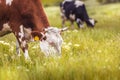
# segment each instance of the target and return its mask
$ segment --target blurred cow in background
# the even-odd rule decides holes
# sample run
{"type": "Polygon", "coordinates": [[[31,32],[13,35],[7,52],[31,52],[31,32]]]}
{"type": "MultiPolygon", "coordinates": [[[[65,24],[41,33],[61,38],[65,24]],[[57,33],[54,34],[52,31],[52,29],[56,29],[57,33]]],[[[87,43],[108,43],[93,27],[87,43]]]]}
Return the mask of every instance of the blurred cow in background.
{"type": "Polygon", "coordinates": [[[97,22],[97,21],[91,18],[88,17],[90,16],[88,16],[84,2],[77,0],[64,0],[64,1],[60,3],[60,8],[62,20],[62,24],[63,28],[65,25],[65,21],[68,20],[71,22],[72,29],[74,26],[73,22],[74,24],[74,20],[77,24],[79,28],[82,28],[83,27],[83,23],[86,22],[87,26],[90,27],[94,27],[96,22],[97,22]]]}

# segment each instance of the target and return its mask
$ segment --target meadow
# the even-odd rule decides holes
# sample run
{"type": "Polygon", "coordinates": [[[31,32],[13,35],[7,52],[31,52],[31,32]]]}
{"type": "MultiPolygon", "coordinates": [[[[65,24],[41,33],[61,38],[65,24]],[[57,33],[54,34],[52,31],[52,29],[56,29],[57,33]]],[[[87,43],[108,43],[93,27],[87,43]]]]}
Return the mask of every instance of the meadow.
{"type": "MultiPolygon", "coordinates": [[[[16,52],[16,40],[13,34],[10,34],[0,38],[0,80],[120,80],[120,8],[120,4],[118,3],[116,4],[103,5],[91,6],[87,7],[87,10],[90,17],[95,18],[98,22],[94,28],[93,29],[89,28],[85,25],[83,26],[86,26],[82,29],[78,29],[75,23],[75,29],[70,29],[65,32],[61,33],[64,40],[64,42],[62,46],[62,56],[60,57],[45,57],[43,53],[41,51],[39,47],[39,42],[35,42],[29,43],[29,53],[31,58],[31,62],[25,62],[23,54],[21,50],[22,57],[17,57],[16,52]]],[[[46,7],[45,10],[51,25],[56,27],[61,28],[61,21],[59,7],[55,7],[51,6],[53,7],[46,7]]],[[[66,26],[70,26],[69,21],[68,23],[67,21],[66,26]]]]}

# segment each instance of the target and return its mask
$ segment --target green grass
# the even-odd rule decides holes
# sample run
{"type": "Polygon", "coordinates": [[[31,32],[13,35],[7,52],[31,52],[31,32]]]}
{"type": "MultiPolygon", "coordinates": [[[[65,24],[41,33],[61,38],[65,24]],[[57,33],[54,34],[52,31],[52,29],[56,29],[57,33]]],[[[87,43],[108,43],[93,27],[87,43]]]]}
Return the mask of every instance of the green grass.
{"type": "Polygon", "coordinates": [[[47,7],[50,6],[54,6],[52,5],[56,6],[54,5],[59,5],[60,2],[64,0],[41,0],[42,4],[47,7]]]}
{"type": "MultiPolygon", "coordinates": [[[[25,62],[23,54],[21,50],[22,55],[19,59],[16,54],[15,49],[16,41],[15,43],[15,38],[13,34],[7,35],[3,37],[0,38],[0,80],[119,80],[120,78],[120,26],[120,12],[119,7],[120,9],[120,4],[109,4],[111,5],[95,6],[88,6],[87,9],[90,16],[98,20],[98,22],[94,29],[89,29],[85,24],[85,28],[79,30],[76,25],[74,30],[69,30],[63,33],[62,36],[64,40],[64,42],[62,46],[62,56],[60,57],[45,57],[44,55],[39,48],[39,42],[34,42],[29,44],[29,52],[32,62],[25,62]]],[[[51,24],[52,25],[60,28],[61,26],[61,21],[60,17],[59,8],[57,7],[48,7],[46,8],[45,9],[46,13],[51,24]]],[[[69,26],[69,22],[67,22],[66,26],[69,26]]]]}

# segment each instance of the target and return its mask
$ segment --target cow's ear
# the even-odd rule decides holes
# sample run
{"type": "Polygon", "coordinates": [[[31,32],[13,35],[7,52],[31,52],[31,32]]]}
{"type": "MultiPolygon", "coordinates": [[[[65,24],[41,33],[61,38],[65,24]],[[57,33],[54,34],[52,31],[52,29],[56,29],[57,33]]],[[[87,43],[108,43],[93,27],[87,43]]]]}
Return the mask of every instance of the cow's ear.
{"type": "Polygon", "coordinates": [[[43,39],[44,35],[42,32],[35,31],[34,30],[31,34],[33,38],[35,41],[39,41],[39,40],[43,39]]]}

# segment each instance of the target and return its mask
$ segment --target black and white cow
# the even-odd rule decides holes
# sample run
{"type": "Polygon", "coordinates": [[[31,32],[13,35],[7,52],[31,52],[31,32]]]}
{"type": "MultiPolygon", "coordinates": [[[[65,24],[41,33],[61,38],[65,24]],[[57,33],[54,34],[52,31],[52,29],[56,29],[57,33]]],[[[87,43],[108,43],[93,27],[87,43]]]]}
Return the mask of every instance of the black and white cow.
{"type": "Polygon", "coordinates": [[[77,0],[64,0],[64,1],[60,3],[60,7],[62,20],[62,24],[63,28],[65,25],[65,21],[68,20],[71,22],[71,26],[74,27],[73,22],[74,24],[74,20],[76,22],[79,28],[82,28],[83,27],[83,23],[86,22],[87,26],[90,27],[94,27],[96,22],[97,22],[97,21],[91,18],[88,17],[90,16],[88,16],[84,2],[77,0]]]}

